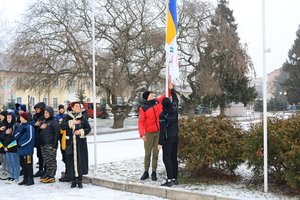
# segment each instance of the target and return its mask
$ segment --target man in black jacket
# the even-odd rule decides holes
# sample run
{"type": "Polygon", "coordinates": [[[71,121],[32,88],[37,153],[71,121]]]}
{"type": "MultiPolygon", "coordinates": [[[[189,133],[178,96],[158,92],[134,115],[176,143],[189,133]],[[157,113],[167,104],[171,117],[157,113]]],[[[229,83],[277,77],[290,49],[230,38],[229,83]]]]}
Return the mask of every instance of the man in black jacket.
{"type": "Polygon", "coordinates": [[[44,160],[42,154],[40,140],[40,134],[41,130],[40,127],[42,124],[44,120],[44,111],[46,107],[46,104],[43,102],[38,102],[34,107],[36,113],[35,113],[33,117],[35,132],[36,135],[34,144],[36,148],[37,152],[38,161],[39,165],[39,170],[34,175],[34,177],[40,177],[44,175],[45,173],[45,169],[44,160]]]}

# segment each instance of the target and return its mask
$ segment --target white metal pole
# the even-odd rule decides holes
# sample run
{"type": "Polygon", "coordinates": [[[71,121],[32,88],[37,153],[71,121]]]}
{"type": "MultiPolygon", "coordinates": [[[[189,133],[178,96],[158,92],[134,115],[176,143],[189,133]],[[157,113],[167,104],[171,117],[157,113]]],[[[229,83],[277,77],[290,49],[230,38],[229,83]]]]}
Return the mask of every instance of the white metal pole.
{"type": "Polygon", "coordinates": [[[267,82],[266,63],[266,54],[267,52],[266,47],[266,43],[265,16],[265,0],[262,0],[262,33],[263,53],[263,140],[264,160],[264,192],[268,192],[268,142],[267,123],[267,82]]]}
{"type": "Polygon", "coordinates": [[[97,107],[96,106],[96,85],[95,60],[95,0],[92,0],[92,44],[92,56],[93,74],[93,112],[94,130],[94,173],[96,173],[97,165],[97,128],[96,111],[97,107]]]}
{"type": "MultiPolygon", "coordinates": [[[[169,57],[168,53],[169,51],[169,47],[166,43],[166,41],[165,41],[166,57],[166,84],[165,88],[166,92],[165,91],[166,97],[169,97],[169,89],[168,85],[169,81],[169,57]]],[[[166,15],[166,35],[167,33],[167,18],[169,6],[169,0],[166,0],[166,13],[165,11],[166,15]]]]}

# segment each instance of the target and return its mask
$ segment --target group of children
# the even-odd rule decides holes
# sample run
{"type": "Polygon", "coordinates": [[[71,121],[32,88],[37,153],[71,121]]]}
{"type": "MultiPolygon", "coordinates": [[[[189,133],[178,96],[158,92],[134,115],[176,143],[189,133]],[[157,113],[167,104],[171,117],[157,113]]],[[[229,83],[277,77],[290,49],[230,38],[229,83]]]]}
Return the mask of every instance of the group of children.
{"type": "MultiPolygon", "coordinates": [[[[66,148],[66,130],[61,130],[60,125],[66,116],[64,106],[59,104],[58,109],[58,114],[54,116],[54,110],[51,106],[47,107],[44,102],[40,102],[34,106],[35,113],[32,117],[30,113],[26,112],[26,105],[22,104],[20,105],[16,104],[16,111],[4,111],[0,112],[0,159],[2,167],[2,172],[0,179],[16,182],[20,185],[24,185],[28,186],[34,184],[34,177],[40,177],[40,181],[43,183],[51,183],[55,182],[55,176],[57,168],[56,155],[59,139],[61,142],[60,146],[63,157],[63,161],[65,161],[64,151],[66,148]],[[36,147],[39,169],[37,173],[33,174],[33,159],[34,147],[36,147]],[[19,181],[21,175],[23,175],[23,180],[19,181]]],[[[72,180],[64,175],[60,180],[64,182],[68,182],[72,180]]]]}

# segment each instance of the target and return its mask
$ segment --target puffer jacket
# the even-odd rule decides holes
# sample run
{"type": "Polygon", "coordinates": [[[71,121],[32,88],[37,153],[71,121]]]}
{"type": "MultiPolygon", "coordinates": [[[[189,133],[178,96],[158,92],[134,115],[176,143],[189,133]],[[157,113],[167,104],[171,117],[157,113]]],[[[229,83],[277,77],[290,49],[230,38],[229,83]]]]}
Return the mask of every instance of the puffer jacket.
{"type": "Polygon", "coordinates": [[[47,111],[50,115],[50,117],[45,119],[42,124],[46,124],[46,128],[45,129],[41,129],[40,136],[40,141],[42,146],[44,145],[51,144],[53,148],[57,149],[58,145],[58,143],[60,127],[59,123],[55,120],[54,113],[54,111],[52,107],[48,107],[44,110],[47,111]]]}
{"type": "Polygon", "coordinates": [[[155,99],[148,101],[144,100],[143,103],[139,109],[139,115],[138,126],[140,137],[142,137],[146,135],[146,133],[151,133],[159,131],[160,127],[159,126],[159,116],[162,110],[162,105],[161,103],[164,98],[165,98],[165,94],[155,99]]]}

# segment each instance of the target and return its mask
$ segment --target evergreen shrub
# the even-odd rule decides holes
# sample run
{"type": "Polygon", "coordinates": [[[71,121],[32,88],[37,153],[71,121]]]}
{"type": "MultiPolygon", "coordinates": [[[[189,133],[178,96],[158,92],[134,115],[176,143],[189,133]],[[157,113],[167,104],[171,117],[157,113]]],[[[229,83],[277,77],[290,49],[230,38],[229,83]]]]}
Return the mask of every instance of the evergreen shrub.
{"type": "MultiPolygon", "coordinates": [[[[300,115],[294,115],[286,119],[280,119],[272,118],[268,119],[268,173],[272,181],[273,177],[278,183],[286,183],[289,187],[294,188],[300,188],[300,115]]],[[[244,149],[244,159],[247,160],[248,167],[252,168],[256,175],[263,175],[263,125],[261,122],[260,124],[252,125],[249,131],[245,136],[244,149]]]]}
{"type": "Polygon", "coordinates": [[[213,117],[197,116],[199,117],[180,119],[180,132],[178,158],[184,163],[186,171],[192,174],[201,173],[202,170],[211,169],[216,169],[222,172],[229,171],[233,173],[236,168],[243,162],[242,157],[243,141],[242,139],[243,135],[240,127],[232,121],[228,119],[219,117],[213,117]]]}

